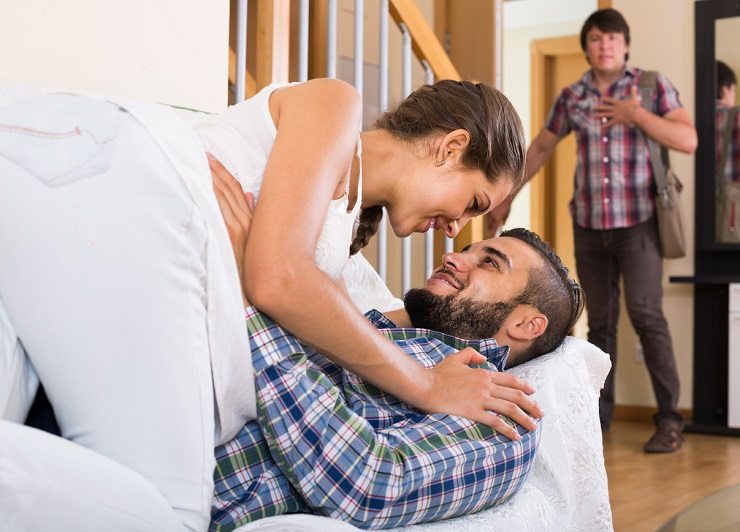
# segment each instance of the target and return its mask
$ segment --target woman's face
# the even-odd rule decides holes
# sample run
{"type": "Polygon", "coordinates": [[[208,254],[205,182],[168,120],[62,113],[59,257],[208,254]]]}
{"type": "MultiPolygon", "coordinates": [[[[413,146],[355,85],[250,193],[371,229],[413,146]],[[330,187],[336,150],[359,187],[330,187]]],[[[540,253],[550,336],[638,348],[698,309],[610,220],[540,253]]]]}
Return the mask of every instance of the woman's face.
{"type": "Polygon", "coordinates": [[[387,206],[389,220],[395,234],[401,237],[417,232],[422,233],[431,229],[442,230],[450,237],[454,237],[471,218],[486,213],[501,203],[511,193],[512,181],[508,176],[501,176],[495,184],[489,181],[481,170],[466,168],[458,161],[450,158],[441,166],[436,166],[433,160],[416,171],[404,176],[396,201],[387,206]]]}

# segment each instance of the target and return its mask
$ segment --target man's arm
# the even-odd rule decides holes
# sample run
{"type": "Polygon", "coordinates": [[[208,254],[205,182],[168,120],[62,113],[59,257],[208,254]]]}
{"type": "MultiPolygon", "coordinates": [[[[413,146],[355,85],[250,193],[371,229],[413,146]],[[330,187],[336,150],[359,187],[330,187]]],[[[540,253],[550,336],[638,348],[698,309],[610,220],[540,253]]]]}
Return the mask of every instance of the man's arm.
{"type": "Polygon", "coordinates": [[[685,153],[690,154],[694,153],[698,143],[696,131],[687,112],[684,108],[678,108],[661,117],[641,107],[635,114],[634,123],[639,128],[647,135],[665,147],[685,153]]]}
{"type": "MultiPolygon", "coordinates": [[[[543,128],[534,140],[527,151],[525,163],[525,183],[530,181],[548,159],[552,153],[561,138],[546,128],[543,128]]],[[[490,235],[494,235],[498,230],[504,224],[510,213],[511,205],[516,194],[508,196],[502,203],[491,211],[487,216],[487,228],[490,235]]]]}
{"type": "Polygon", "coordinates": [[[527,152],[525,164],[525,182],[528,182],[536,174],[552,153],[560,139],[558,136],[546,128],[543,128],[531,144],[527,152]]]}

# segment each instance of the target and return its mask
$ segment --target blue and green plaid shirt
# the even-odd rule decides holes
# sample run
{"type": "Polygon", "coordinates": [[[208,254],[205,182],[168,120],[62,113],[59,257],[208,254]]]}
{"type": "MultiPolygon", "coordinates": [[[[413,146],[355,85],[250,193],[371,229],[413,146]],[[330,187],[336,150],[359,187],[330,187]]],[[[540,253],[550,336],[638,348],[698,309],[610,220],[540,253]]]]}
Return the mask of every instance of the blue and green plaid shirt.
{"type": "MultiPolygon", "coordinates": [[[[346,521],[363,528],[387,528],[447,518],[478,511],[505,501],[520,488],[532,466],[539,439],[539,429],[531,432],[517,425],[521,441],[512,441],[488,427],[454,415],[424,414],[339,367],[288,333],[266,316],[249,307],[246,314],[256,380],[258,419],[247,424],[234,440],[216,449],[215,492],[210,530],[231,530],[254,520],[290,512],[313,512],[346,521]]],[[[509,348],[498,346],[493,339],[468,341],[424,329],[398,328],[376,310],[366,315],[385,335],[426,368],[434,366],[452,353],[471,346],[488,358],[484,366],[493,371],[502,370],[509,348]]]]}

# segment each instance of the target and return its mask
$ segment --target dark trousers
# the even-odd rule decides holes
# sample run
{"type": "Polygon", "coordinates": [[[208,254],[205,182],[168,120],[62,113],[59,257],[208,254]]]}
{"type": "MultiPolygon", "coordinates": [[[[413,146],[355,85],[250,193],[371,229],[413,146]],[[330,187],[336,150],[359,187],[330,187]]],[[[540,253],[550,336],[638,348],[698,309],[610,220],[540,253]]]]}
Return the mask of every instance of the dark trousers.
{"type": "Polygon", "coordinates": [[[619,278],[623,277],[626,305],[630,320],[640,339],[658,407],[658,413],[655,417],[656,423],[662,419],[683,420],[676,410],[679,396],[679,382],[670,334],[662,309],[662,272],[663,260],[660,254],[656,220],[652,219],[628,228],[609,230],[590,230],[574,225],[574,237],[576,266],[580,282],[585,292],[588,315],[589,341],[610,355],[612,367],[600,396],[600,415],[602,427],[607,429],[611,421],[615,398],[615,378],[617,359],[617,327],[619,312],[619,278]]]}

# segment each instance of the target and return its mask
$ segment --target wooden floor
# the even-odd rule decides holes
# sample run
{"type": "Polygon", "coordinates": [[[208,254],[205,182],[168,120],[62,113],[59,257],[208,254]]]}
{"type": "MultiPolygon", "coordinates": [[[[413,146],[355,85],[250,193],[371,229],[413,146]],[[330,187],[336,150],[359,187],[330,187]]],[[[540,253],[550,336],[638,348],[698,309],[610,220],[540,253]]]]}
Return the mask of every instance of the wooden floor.
{"type": "Polygon", "coordinates": [[[740,483],[740,437],[712,436],[693,434],[685,434],[686,441],[679,452],[664,454],[647,454],[642,452],[642,444],[652,435],[653,424],[632,422],[614,421],[610,430],[604,437],[604,449],[615,532],[655,531],[673,515],[702,498],[723,488],[740,483]]]}

